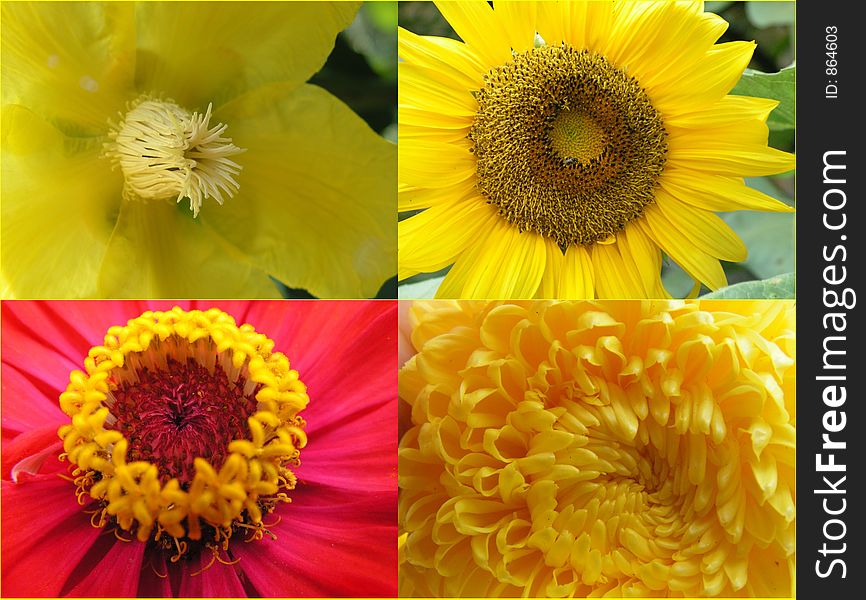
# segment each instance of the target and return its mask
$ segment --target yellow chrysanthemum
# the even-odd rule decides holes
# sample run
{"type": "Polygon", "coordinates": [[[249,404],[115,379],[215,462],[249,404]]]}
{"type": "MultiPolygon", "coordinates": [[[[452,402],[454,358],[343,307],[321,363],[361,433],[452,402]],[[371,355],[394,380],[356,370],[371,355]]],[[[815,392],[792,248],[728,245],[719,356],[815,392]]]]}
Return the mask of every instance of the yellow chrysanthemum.
{"type": "Polygon", "coordinates": [[[400,372],[400,396],[411,405],[411,428],[402,437],[399,454],[401,551],[400,590],[404,596],[522,596],[537,597],[636,596],[791,596],[795,572],[795,427],[794,306],[790,301],[703,301],[677,301],[476,303],[435,301],[415,304],[411,311],[413,355],[400,372]]]}
{"type": "Polygon", "coordinates": [[[394,271],[395,240],[392,229],[396,151],[338,99],[305,81],[323,65],[338,33],[352,21],[357,3],[289,2],[265,3],[83,2],[4,2],[2,8],[2,280],[4,297],[278,297],[271,277],[321,297],[371,297],[394,271]]]}
{"type": "Polygon", "coordinates": [[[399,278],[453,266],[436,294],[444,298],[668,298],[660,278],[663,251],[696,280],[715,290],[727,284],[720,261],[743,261],[748,253],[740,238],[712,211],[740,210],[789,211],[790,207],[744,185],[743,177],[782,173],[795,167],[793,155],[768,147],[766,120],[777,101],[728,95],[752,57],[754,42],[715,43],[728,26],[721,17],[703,12],[702,2],[571,1],[551,2],[497,2],[494,9],[480,1],[437,3],[438,8],[464,42],[399,31],[400,73],[399,211],[425,210],[399,223],[399,278]]]}

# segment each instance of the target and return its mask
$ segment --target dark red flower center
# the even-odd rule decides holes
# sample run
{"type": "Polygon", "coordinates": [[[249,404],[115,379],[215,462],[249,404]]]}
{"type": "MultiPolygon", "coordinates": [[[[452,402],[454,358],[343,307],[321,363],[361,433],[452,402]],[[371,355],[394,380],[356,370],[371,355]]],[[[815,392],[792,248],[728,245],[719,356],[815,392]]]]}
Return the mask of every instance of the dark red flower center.
{"type": "Polygon", "coordinates": [[[116,420],[110,427],[121,432],[129,442],[128,461],[149,461],[157,466],[163,483],[175,477],[184,488],[195,476],[194,461],[199,456],[219,469],[227,456],[229,443],[234,440],[247,438],[250,434],[247,420],[256,410],[255,390],[248,394],[243,393],[246,382],[242,377],[232,383],[218,363],[211,370],[189,358],[185,364],[169,357],[166,369],[143,368],[137,373],[138,381],[122,383],[114,392],[115,402],[110,411],[116,420]]]}

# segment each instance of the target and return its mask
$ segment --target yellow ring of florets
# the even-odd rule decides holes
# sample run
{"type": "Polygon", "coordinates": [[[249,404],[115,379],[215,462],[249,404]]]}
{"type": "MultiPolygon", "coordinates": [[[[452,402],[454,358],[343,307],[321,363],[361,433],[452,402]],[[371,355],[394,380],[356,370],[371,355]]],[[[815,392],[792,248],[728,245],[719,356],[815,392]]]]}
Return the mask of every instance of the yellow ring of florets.
{"type": "Polygon", "coordinates": [[[152,536],[158,541],[164,532],[173,539],[180,555],[187,545],[179,539],[201,540],[203,523],[214,529],[212,542],[227,548],[228,539],[236,527],[254,530],[253,537],[260,538],[266,531],[262,523],[262,506],[268,513],[278,501],[290,501],[285,492],[294,488],[297,479],[288,466],[297,466],[300,449],[306,445],[305,422],[297,415],[310,402],[305,387],[283,353],[273,352],[274,342],[248,325],[238,327],[231,316],[217,309],[186,312],[177,307],[167,312],[147,312],[123,325],[109,328],[102,345],[91,348],[85,361],[85,371],[72,371],[67,389],[60,397],[60,407],[73,421],[57,431],[63,440],[64,457],[76,466],[73,472],[81,504],[87,494],[103,506],[91,521],[101,527],[114,520],[121,529],[135,533],[142,543],[152,536]],[[209,339],[216,353],[236,369],[245,369],[245,378],[257,384],[257,410],[247,421],[252,438],[230,441],[227,459],[218,471],[203,458],[194,458],[195,474],[187,490],[174,477],[162,485],[156,465],[143,461],[126,462],[129,443],[120,432],[104,427],[111,417],[109,397],[116,386],[111,375],[121,369],[131,356],[143,353],[171,338],[192,343],[209,339]]]}

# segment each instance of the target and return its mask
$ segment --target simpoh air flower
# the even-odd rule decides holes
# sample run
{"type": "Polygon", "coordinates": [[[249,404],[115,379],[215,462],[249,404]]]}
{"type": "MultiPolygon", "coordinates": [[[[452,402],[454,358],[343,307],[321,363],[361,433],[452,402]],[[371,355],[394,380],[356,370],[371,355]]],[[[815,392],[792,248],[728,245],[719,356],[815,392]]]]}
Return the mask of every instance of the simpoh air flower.
{"type": "Polygon", "coordinates": [[[535,597],[708,596],[787,597],[792,594],[795,571],[795,426],[794,303],[780,302],[705,301],[659,301],[495,303],[417,302],[409,314],[415,353],[400,371],[400,395],[411,407],[411,427],[402,437],[399,451],[401,552],[400,593],[405,596],[535,597]]]}
{"type": "Polygon", "coordinates": [[[728,95],[752,57],[754,42],[715,43],[728,26],[722,18],[702,11],[703,2],[620,2],[576,1],[544,2],[440,2],[436,5],[464,42],[399,31],[400,73],[399,101],[400,147],[398,206],[400,211],[423,211],[399,223],[399,279],[453,265],[436,294],[444,298],[669,298],[659,278],[664,252],[698,282],[714,290],[727,284],[720,261],[743,261],[748,253],[740,238],[713,212],[737,210],[790,211],[788,206],[744,185],[743,177],[782,173],[795,167],[793,155],[768,147],[766,120],[777,101],[728,95]]]}
{"type": "Polygon", "coordinates": [[[279,297],[271,277],[321,297],[372,297],[393,272],[394,236],[386,224],[392,220],[396,151],[337,98],[305,81],[325,63],[336,36],[353,18],[358,4],[341,2],[98,3],[18,2],[3,4],[2,66],[3,120],[2,284],[4,297],[279,297]]]}
{"type": "MultiPolygon", "coordinates": [[[[287,343],[308,367],[300,373],[271,339],[219,309],[148,311],[107,329],[102,342],[87,351],[83,370],[73,369],[63,392],[45,401],[28,394],[27,384],[45,375],[32,369],[12,347],[32,344],[23,326],[42,330],[34,317],[90,320],[64,327],[66,335],[97,330],[98,310],[116,315],[137,307],[125,305],[53,306],[16,305],[4,310],[3,579],[3,592],[15,595],[128,596],[225,596],[230,595],[315,596],[393,593],[395,558],[393,514],[396,496],[393,474],[396,462],[394,432],[371,422],[394,405],[393,394],[381,384],[393,382],[393,350],[385,331],[393,325],[393,306],[373,303],[335,305],[325,302],[295,306],[285,304],[229,307],[274,329],[283,345],[287,343]],[[347,357],[339,347],[303,347],[319,335],[333,344],[337,331],[346,350],[360,343],[367,349],[363,362],[347,357]],[[53,561],[54,545],[66,550],[53,575],[40,579],[23,576],[32,565],[53,561]],[[312,468],[303,469],[309,434],[314,439],[318,428],[320,441],[311,445],[312,468]],[[21,521],[37,499],[44,518],[21,521]],[[321,561],[340,561],[340,576],[320,568],[321,561]],[[304,380],[316,382],[312,401],[304,380]],[[368,384],[355,382],[361,365],[368,384]],[[58,406],[67,416],[58,430],[58,406]],[[343,411],[352,415],[351,422],[341,421],[343,411]]],[[[62,357],[74,341],[52,340],[48,326],[42,334],[58,348],[40,348],[30,360],[62,357]]]]}

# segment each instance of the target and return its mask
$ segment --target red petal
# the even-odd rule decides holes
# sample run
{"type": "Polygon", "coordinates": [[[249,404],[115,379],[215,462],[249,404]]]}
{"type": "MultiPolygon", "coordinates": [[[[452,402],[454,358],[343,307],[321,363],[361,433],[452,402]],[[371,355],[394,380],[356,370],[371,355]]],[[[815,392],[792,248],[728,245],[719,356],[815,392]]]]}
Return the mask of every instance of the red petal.
{"type": "Polygon", "coordinates": [[[146,544],[137,541],[121,542],[112,535],[110,537],[104,536],[78,565],[62,590],[62,595],[70,597],[93,597],[97,596],[124,597],[134,597],[137,592],[146,544]],[[107,548],[95,548],[102,544],[103,540],[107,548]]]}
{"type": "Polygon", "coordinates": [[[179,597],[246,597],[247,594],[239,578],[236,565],[224,565],[217,561],[205,570],[201,571],[211,561],[212,555],[209,551],[203,550],[197,557],[190,560],[188,564],[183,566],[183,572],[180,582],[179,597]]]}
{"type": "Polygon", "coordinates": [[[46,472],[55,473],[61,471],[65,471],[68,465],[60,462],[57,457],[62,451],[62,443],[57,434],[57,424],[52,424],[25,432],[4,444],[2,455],[2,478],[18,481],[26,474],[34,475],[40,472],[46,472]]]}
{"type": "Polygon", "coordinates": [[[72,484],[54,475],[42,475],[20,484],[3,481],[0,490],[2,501],[2,586],[4,596],[41,596],[56,597],[81,558],[85,556],[102,530],[92,527],[83,508],[76,503],[72,484]]]}
{"type": "MultiPolygon", "coordinates": [[[[48,384],[38,378],[37,374],[26,374],[6,363],[6,357],[4,348],[2,371],[2,396],[0,396],[0,407],[2,407],[2,426],[5,434],[12,436],[44,425],[53,424],[56,430],[59,425],[65,422],[69,422],[69,418],[59,409],[58,398],[65,385],[61,388],[58,380],[52,384],[48,384]]],[[[10,337],[4,332],[4,342],[10,337]]],[[[68,370],[65,377],[68,382],[68,370]]]]}
{"type": "Polygon", "coordinates": [[[307,487],[303,494],[297,494],[292,503],[281,507],[282,521],[272,528],[278,539],[232,545],[232,552],[243,558],[238,565],[262,596],[337,597],[353,596],[390,597],[396,595],[397,553],[397,530],[394,517],[396,510],[396,494],[348,494],[327,489],[307,487]]]}

